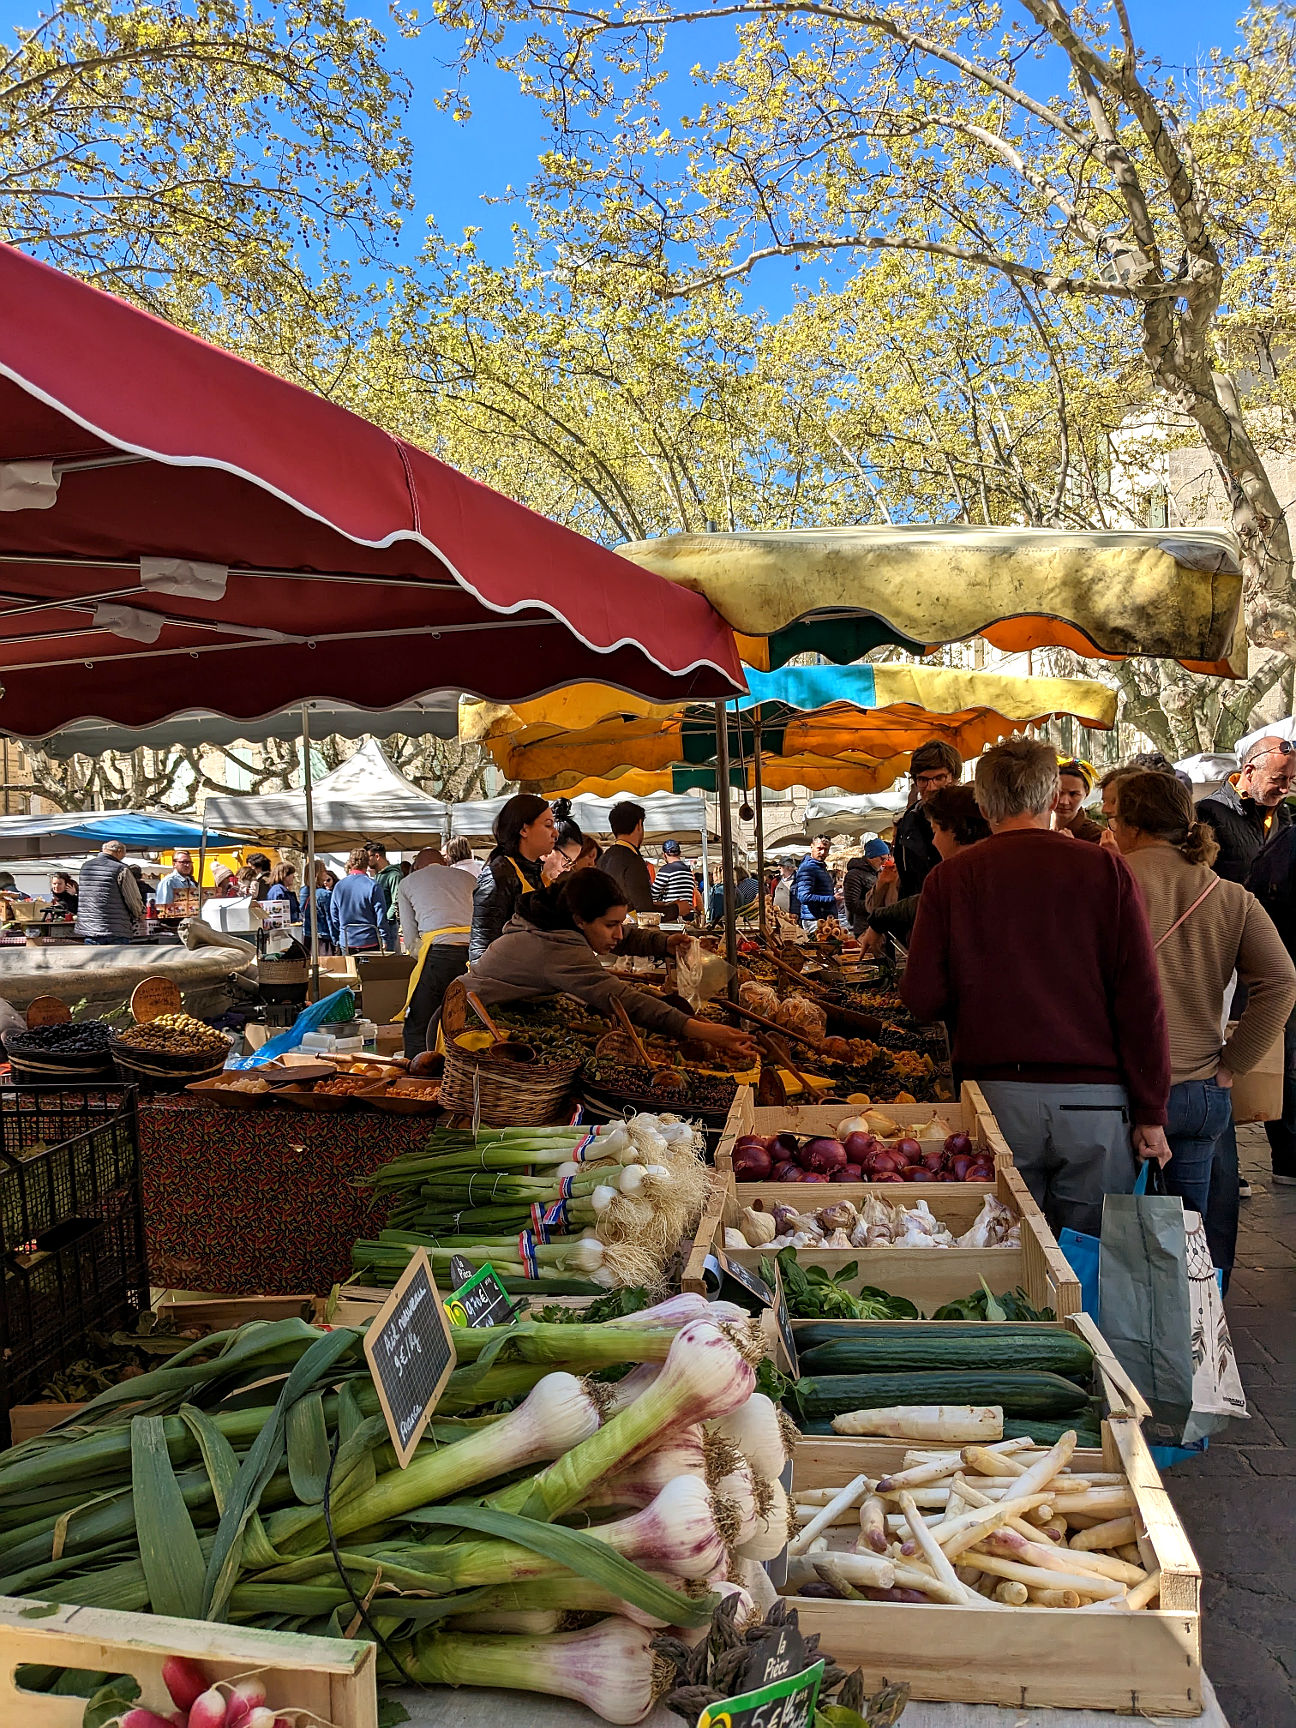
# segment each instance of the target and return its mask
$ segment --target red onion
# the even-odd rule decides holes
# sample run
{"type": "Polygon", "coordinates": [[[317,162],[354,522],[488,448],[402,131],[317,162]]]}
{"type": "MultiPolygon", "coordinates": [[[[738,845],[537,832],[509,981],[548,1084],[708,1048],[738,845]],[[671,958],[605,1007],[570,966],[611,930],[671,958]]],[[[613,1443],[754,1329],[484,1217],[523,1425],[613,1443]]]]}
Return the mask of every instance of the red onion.
{"type": "Polygon", "coordinates": [[[995,1181],[995,1171],[993,1165],[981,1163],[975,1163],[969,1167],[965,1180],[972,1181],[995,1181]]]}
{"type": "Polygon", "coordinates": [[[961,1182],[968,1179],[968,1172],[973,1166],[974,1160],[968,1155],[964,1153],[958,1153],[952,1157],[952,1168],[955,1178],[961,1182]]]}
{"type": "Polygon", "coordinates": [[[773,1166],[769,1152],[763,1144],[747,1141],[736,1144],[733,1153],[733,1167],[736,1181],[762,1181],[770,1178],[773,1166]]]}
{"type": "Polygon", "coordinates": [[[905,1178],[894,1171],[890,1173],[880,1173],[870,1179],[876,1184],[897,1183],[903,1183],[905,1178]]]}
{"type": "Polygon", "coordinates": [[[804,1169],[814,1172],[828,1175],[849,1163],[846,1150],[839,1140],[829,1137],[817,1137],[808,1141],[797,1156],[804,1169]]]}
{"type": "Polygon", "coordinates": [[[797,1152],[799,1145],[799,1137],[789,1131],[782,1131],[774,1136],[771,1149],[785,1157],[791,1157],[797,1152]]]}
{"type": "Polygon", "coordinates": [[[781,1182],[800,1182],[804,1176],[804,1172],[798,1164],[791,1160],[786,1160],[774,1165],[772,1173],[772,1179],[781,1182]]]}
{"type": "Polygon", "coordinates": [[[907,1182],[931,1182],[936,1180],[935,1175],[920,1164],[907,1167],[903,1174],[902,1179],[907,1182]]]}
{"type": "Polygon", "coordinates": [[[923,1166],[934,1173],[938,1173],[946,1164],[944,1152],[938,1148],[932,1148],[923,1153],[920,1161],[923,1166]]]}
{"type": "Polygon", "coordinates": [[[854,1132],[847,1137],[843,1144],[849,1162],[853,1165],[862,1165],[865,1161],[866,1155],[878,1149],[879,1143],[876,1137],[870,1133],[862,1132],[854,1132]]]}
{"type": "Polygon", "coordinates": [[[906,1137],[899,1140],[893,1149],[902,1155],[907,1163],[914,1164],[921,1161],[923,1154],[921,1145],[916,1139],[906,1137]]]}
{"type": "Polygon", "coordinates": [[[971,1153],[973,1149],[972,1141],[966,1133],[956,1132],[948,1136],[944,1143],[944,1150],[953,1155],[959,1155],[971,1153]]]}
{"type": "Polygon", "coordinates": [[[861,1180],[862,1173],[857,1166],[848,1165],[833,1172],[830,1179],[834,1182],[857,1182],[861,1180]]]}
{"type": "Polygon", "coordinates": [[[830,1174],[812,1171],[803,1171],[801,1179],[803,1183],[828,1184],[832,1179],[830,1174]]]}

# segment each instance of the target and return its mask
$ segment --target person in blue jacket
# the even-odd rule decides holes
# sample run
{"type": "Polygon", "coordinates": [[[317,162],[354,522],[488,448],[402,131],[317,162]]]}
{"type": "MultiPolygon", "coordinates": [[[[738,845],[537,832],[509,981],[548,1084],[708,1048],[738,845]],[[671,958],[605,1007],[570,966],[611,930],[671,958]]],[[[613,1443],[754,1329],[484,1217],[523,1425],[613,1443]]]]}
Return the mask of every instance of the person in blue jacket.
{"type": "Polygon", "coordinates": [[[380,882],[369,875],[369,851],[362,846],[349,853],[347,874],[332,890],[330,910],[337,946],[343,954],[380,951],[396,952],[397,928],[388,911],[386,897],[380,882]]]}
{"type": "Polygon", "coordinates": [[[831,845],[827,836],[819,836],[811,842],[810,850],[798,869],[794,885],[795,897],[799,905],[802,922],[807,923],[835,917],[837,909],[835,882],[825,863],[831,845]]]}

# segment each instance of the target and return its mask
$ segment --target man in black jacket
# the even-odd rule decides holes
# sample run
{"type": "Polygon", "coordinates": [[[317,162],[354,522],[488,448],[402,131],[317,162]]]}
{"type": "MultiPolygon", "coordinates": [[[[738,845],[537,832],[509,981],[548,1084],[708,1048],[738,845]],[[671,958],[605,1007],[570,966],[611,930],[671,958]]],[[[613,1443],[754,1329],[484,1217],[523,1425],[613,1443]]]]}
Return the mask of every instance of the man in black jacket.
{"type": "Polygon", "coordinates": [[[932,840],[932,829],[923,807],[938,790],[959,781],[962,771],[962,760],[952,746],[941,740],[932,740],[919,747],[911,756],[910,773],[918,797],[895,825],[893,851],[899,876],[899,898],[919,893],[928,874],[941,860],[932,840]]]}
{"type": "Polygon", "coordinates": [[[1291,823],[1292,817],[1285,801],[1296,775],[1296,746],[1274,735],[1257,739],[1248,749],[1238,775],[1196,806],[1199,819],[1210,824],[1220,847],[1213,869],[1226,880],[1245,882],[1248,871],[1267,841],[1291,823]]]}

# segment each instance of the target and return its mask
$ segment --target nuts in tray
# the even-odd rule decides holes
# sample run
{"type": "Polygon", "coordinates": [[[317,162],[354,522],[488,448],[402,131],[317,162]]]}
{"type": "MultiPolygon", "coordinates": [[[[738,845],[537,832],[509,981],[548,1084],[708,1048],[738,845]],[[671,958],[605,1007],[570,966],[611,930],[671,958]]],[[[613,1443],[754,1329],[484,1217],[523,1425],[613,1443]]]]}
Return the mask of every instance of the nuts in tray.
{"type": "Polygon", "coordinates": [[[224,1090],[252,1094],[263,1094],[270,1091],[269,1083],[265,1079],[252,1076],[246,1076],[222,1082],[215,1090],[224,1090]]]}
{"type": "Polygon", "coordinates": [[[165,1055],[215,1059],[228,1053],[229,1043],[225,1036],[186,1013],[167,1013],[147,1022],[132,1026],[120,1034],[120,1042],[133,1048],[165,1055]]]}
{"type": "Polygon", "coordinates": [[[333,1078],[316,1083],[311,1089],[313,1093],[345,1096],[352,1095],[368,1090],[376,1083],[373,1074],[342,1073],[333,1078]]]}

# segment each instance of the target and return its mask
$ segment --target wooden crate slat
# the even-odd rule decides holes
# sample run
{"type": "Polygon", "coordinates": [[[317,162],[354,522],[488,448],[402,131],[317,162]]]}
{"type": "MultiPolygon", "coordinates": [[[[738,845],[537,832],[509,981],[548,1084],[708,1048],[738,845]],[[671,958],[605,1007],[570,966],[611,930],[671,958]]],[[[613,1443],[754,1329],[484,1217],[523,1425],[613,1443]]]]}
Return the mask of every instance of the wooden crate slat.
{"type": "MultiPolygon", "coordinates": [[[[1200,1571],[1134,1419],[1118,1418],[1104,1424],[1104,1451],[1077,1450],[1070,1465],[1074,1471],[1122,1469],[1127,1474],[1145,1534],[1144,1557],[1162,1570],[1161,1607],[1135,1612],[1025,1608],[997,1611],[989,1624],[986,1610],[951,1606],[842,1602],[793,1597],[803,1632],[817,1632],[841,1665],[862,1667],[867,1686],[906,1679],[916,1698],[1032,1708],[1059,1707],[1118,1710],[1140,1716],[1195,1716],[1201,1712],[1200,1571]]],[[[873,1477],[900,1468],[912,1442],[806,1437],[795,1451],[793,1489],[842,1486],[860,1472],[873,1477]]]]}
{"type": "Polygon", "coordinates": [[[167,1716],[173,1707],[161,1676],[166,1657],[180,1654],[198,1661],[213,1681],[261,1672],[272,1708],[305,1707],[334,1728],[377,1728],[376,1649],[371,1643],[326,1639],[299,1634],[75,1606],[61,1607],[51,1614],[47,1605],[0,1597],[0,1723],[28,1728],[80,1728],[85,1699],[31,1693],[17,1687],[14,1671],[24,1663],[132,1674],[141,1684],[143,1705],[167,1716]],[[41,1618],[25,1619],[24,1610],[40,1609],[41,1618]]]}

